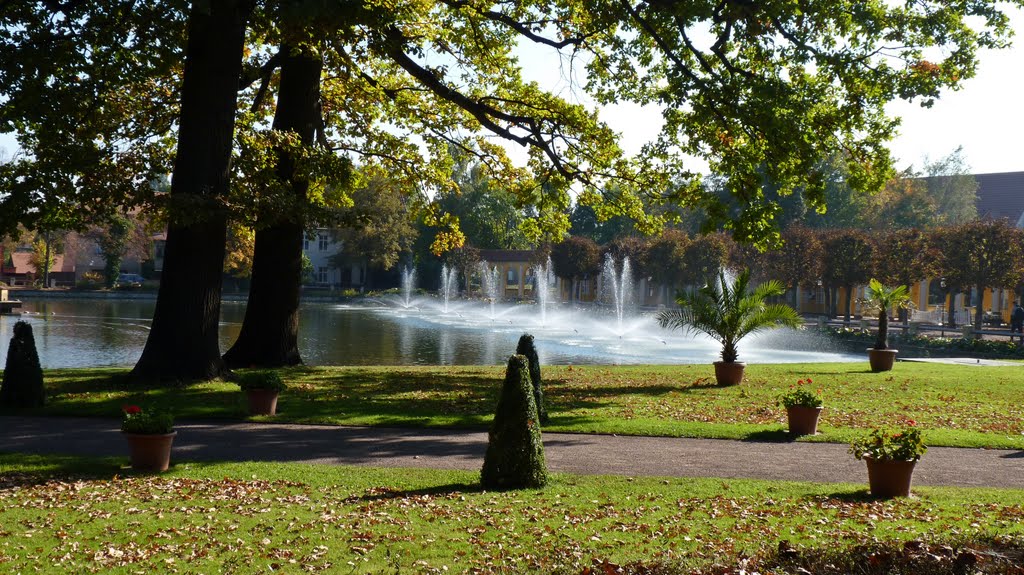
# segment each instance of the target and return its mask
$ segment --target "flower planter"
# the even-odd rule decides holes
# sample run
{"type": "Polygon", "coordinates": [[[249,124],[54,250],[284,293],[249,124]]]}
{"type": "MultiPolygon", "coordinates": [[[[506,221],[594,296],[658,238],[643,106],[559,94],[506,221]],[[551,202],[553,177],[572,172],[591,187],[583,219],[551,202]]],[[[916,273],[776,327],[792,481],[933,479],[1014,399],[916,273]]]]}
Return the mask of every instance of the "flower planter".
{"type": "Polygon", "coordinates": [[[129,444],[131,465],[133,469],[140,471],[157,472],[163,472],[169,468],[171,447],[176,431],[165,434],[145,434],[123,433],[129,444]]]}
{"type": "Polygon", "coordinates": [[[741,383],[744,373],[745,363],[741,362],[728,362],[720,361],[714,363],[715,373],[717,384],[721,386],[734,385],[741,383]]]}
{"type": "Polygon", "coordinates": [[[869,487],[872,496],[888,498],[909,496],[914,468],[917,461],[878,460],[864,456],[867,467],[869,487]]]}
{"type": "Polygon", "coordinates": [[[892,349],[882,349],[868,348],[870,367],[873,372],[880,372],[892,370],[895,358],[898,350],[892,349]]]}
{"type": "Polygon", "coordinates": [[[275,390],[261,389],[250,389],[246,391],[248,402],[248,407],[250,415],[275,415],[279,392],[275,390]]]}
{"type": "Polygon", "coordinates": [[[793,435],[815,435],[817,432],[817,425],[823,407],[790,406],[786,408],[788,421],[789,433],[793,435]]]}

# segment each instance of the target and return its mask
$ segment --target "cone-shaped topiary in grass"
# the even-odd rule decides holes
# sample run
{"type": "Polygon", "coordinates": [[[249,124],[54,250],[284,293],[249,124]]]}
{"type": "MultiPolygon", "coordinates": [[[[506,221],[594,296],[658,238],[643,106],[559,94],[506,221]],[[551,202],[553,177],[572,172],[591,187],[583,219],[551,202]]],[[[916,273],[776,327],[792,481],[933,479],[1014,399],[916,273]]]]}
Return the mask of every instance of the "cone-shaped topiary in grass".
{"type": "Polygon", "coordinates": [[[45,396],[42,372],[31,327],[27,322],[20,321],[15,324],[7,355],[0,391],[0,404],[15,407],[39,407],[44,404],[45,396]]]}
{"type": "Polygon", "coordinates": [[[523,334],[519,340],[517,345],[516,354],[525,356],[529,364],[529,374],[532,385],[535,403],[538,411],[539,421],[543,424],[548,423],[548,416],[545,408],[542,387],[541,371],[538,354],[534,342],[534,337],[530,334],[523,334]]]}
{"type": "Polygon", "coordinates": [[[482,487],[489,489],[504,489],[535,488],[543,486],[547,479],[546,464],[537,413],[528,372],[528,361],[523,355],[516,355],[509,358],[506,375],[493,422],[489,432],[489,441],[481,476],[482,487]]]}

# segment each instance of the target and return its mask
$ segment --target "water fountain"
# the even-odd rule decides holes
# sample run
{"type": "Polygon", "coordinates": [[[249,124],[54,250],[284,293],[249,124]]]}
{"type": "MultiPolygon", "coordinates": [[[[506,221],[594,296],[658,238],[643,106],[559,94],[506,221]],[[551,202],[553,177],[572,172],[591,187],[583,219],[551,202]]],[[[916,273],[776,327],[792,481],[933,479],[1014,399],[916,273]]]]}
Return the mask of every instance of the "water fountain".
{"type": "Polygon", "coordinates": [[[443,264],[441,272],[441,279],[439,293],[443,301],[442,312],[449,313],[449,303],[452,297],[457,295],[458,291],[458,274],[456,268],[443,264]]]}
{"type": "Polygon", "coordinates": [[[551,286],[555,277],[552,262],[549,256],[545,263],[535,269],[535,278],[536,284],[535,288],[536,300],[540,309],[541,325],[546,327],[547,323],[547,313],[548,305],[552,303],[552,291],[551,286]]]}
{"type": "Polygon", "coordinates": [[[481,288],[484,296],[489,302],[490,309],[489,312],[489,319],[494,320],[496,316],[495,311],[496,304],[499,298],[500,275],[497,267],[490,267],[487,261],[482,261],[478,264],[481,278],[481,288]]]}
{"type": "Polygon", "coordinates": [[[402,270],[401,284],[402,302],[402,306],[407,309],[412,307],[412,294],[415,288],[416,270],[411,267],[407,267],[402,270]]]}
{"type": "Polygon", "coordinates": [[[623,257],[621,271],[617,270],[612,254],[607,254],[604,261],[602,272],[601,299],[613,307],[617,325],[617,331],[621,336],[623,329],[623,321],[627,312],[635,304],[634,297],[634,285],[629,257],[623,257]]]}

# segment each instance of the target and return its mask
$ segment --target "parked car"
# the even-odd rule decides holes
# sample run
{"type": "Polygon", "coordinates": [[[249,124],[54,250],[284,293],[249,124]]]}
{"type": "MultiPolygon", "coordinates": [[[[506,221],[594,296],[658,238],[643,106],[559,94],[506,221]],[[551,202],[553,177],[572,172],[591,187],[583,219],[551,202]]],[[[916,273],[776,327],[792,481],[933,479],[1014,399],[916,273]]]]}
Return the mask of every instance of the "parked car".
{"type": "Polygon", "coordinates": [[[144,279],[141,275],[130,273],[120,273],[115,283],[116,286],[141,287],[144,279]]]}

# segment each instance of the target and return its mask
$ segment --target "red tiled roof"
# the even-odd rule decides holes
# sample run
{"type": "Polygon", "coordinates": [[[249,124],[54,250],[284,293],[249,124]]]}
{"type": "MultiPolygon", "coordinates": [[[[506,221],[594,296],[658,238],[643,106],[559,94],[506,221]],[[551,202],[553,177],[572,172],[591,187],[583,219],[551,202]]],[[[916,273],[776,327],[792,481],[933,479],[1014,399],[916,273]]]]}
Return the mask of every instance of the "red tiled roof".
{"type": "MultiPolygon", "coordinates": [[[[31,261],[33,254],[28,252],[13,252],[11,256],[14,266],[14,273],[23,274],[31,272],[36,273],[35,266],[32,265],[31,261]]],[[[54,264],[50,271],[55,272],[74,272],[74,261],[69,259],[66,262],[63,254],[54,254],[54,264]]]]}

